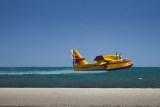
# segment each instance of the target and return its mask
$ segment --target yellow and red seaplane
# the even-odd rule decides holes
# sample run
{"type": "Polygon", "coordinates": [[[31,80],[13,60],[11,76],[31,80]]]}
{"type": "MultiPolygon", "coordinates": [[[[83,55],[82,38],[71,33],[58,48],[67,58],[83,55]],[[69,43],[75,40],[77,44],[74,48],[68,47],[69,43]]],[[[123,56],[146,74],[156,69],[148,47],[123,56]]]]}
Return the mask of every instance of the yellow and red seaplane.
{"type": "Polygon", "coordinates": [[[132,67],[134,63],[132,63],[134,62],[126,59],[123,59],[121,55],[116,55],[118,54],[112,55],[100,56],[96,56],[94,60],[96,62],[89,64],[87,61],[80,53],[78,50],[74,49],[72,49],[71,52],[73,60],[73,67],[74,71],[89,71],[104,70],[109,70],[107,71],[116,70],[123,69],[132,67]]]}

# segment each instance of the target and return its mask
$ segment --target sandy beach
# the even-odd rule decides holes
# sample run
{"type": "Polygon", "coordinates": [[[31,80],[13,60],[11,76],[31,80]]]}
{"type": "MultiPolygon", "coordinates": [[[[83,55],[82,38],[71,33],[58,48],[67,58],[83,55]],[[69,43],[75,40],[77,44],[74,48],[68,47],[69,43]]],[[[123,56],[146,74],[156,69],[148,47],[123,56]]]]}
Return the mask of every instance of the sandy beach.
{"type": "Polygon", "coordinates": [[[27,106],[32,107],[36,106],[45,107],[138,107],[136,106],[145,107],[160,107],[160,89],[135,89],[127,88],[129,89],[115,88],[116,89],[111,88],[107,89],[108,88],[0,88],[0,106],[3,107],[22,107],[27,106]]]}

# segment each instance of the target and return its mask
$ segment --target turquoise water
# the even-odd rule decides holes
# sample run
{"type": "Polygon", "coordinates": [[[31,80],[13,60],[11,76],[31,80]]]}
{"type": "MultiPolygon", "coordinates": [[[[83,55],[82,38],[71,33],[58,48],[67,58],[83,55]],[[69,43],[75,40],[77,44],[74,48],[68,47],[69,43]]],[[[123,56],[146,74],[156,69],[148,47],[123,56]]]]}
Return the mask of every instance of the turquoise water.
{"type": "Polygon", "coordinates": [[[115,72],[100,71],[84,72],[74,72],[71,67],[0,67],[0,87],[54,87],[75,88],[81,88],[79,87],[86,88],[160,88],[160,67],[136,67],[124,70],[120,70],[115,72]]]}

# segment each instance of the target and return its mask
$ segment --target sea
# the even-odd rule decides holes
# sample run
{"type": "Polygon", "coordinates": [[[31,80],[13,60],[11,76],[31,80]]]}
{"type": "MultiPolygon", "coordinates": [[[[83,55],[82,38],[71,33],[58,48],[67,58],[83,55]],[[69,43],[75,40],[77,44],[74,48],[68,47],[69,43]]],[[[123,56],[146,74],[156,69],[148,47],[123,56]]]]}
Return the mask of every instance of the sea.
{"type": "Polygon", "coordinates": [[[72,67],[0,67],[0,87],[5,87],[30,88],[160,88],[160,67],[135,67],[127,69],[114,71],[81,71],[77,72],[72,69],[72,67]]]}

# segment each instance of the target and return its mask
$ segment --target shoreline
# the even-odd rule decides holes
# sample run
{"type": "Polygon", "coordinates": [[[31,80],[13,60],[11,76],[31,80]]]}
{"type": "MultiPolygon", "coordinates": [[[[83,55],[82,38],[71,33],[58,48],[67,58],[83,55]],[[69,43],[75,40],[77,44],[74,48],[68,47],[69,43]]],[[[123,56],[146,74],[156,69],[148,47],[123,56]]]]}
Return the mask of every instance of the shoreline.
{"type": "Polygon", "coordinates": [[[160,88],[155,88],[157,89],[151,88],[0,88],[0,107],[11,107],[9,106],[16,107],[138,107],[136,106],[145,107],[160,107],[160,88]]]}

